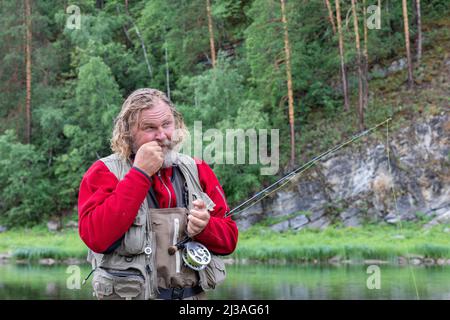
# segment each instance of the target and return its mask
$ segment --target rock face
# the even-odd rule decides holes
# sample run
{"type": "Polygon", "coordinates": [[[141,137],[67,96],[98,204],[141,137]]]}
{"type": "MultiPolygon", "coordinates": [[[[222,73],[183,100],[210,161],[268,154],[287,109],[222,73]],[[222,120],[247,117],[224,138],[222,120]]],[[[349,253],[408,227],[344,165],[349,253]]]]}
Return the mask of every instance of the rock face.
{"type": "Polygon", "coordinates": [[[396,223],[401,220],[415,220],[427,217],[433,219],[430,225],[448,222],[450,213],[450,117],[448,113],[426,119],[422,122],[400,130],[389,137],[389,146],[386,145],[386,134],[378,140],[372,135],[322,160],[312,168],[297,177],[282,189],[235,216],[239,228],[243,231],[253,224],[268,218],[274,218],[278,222],[271,226],[274,230],[283,231],[288,229],[299,230],[306,228],[324,228],[333,223],[340,222],[346,226],[357,226],[365,222],[381,222],[396,223]]]}
{"type": "Polygon", "coordinates": [[[384,68],[376,63],[371,69],[371,71],[368,78],[369,80],[375,77],[378,78],[384,78],[391,74],[395,73],[404,69],[407,67],[407,59],[405,58],[401,58],[398,60],[396,60],[392,62],[389,66],[384,68]]]}

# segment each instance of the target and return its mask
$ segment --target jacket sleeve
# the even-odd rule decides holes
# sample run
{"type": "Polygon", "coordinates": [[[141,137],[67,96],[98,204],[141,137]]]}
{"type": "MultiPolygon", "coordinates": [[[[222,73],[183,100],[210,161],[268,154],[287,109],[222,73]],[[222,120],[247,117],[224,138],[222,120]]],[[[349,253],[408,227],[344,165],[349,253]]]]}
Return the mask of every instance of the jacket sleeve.
{"type": "Polygon", "coordinates": [[[140,205],[144,200],[151,184],[149,178],[144,173],[133,167],[120,182],[113,173],[109,171],[105,164],[99,160],[92,165],[83,177],[80,185],[78,201],[79,225],[79,234],[81,238],[88,247],[95,252],[103,253],[113,244],[125,234],[133,222],[138,212],[140,205]]]}
{"type": "Polygon", "coordinates": [[[225,217],[226,213],[230,211],[226,199],[225,194],[217,178],[212,170],[206,162],[197,160],[197,164],[199,175],[199,180],[204,192],[208,194],[208,195],[215,204],[214,210],[210,214],[211,216],[208,224],[202,232],[195,236],[195,240],[203,244],[208,247],[208,249],[217,254],[224,255],[231,254],[236,248],[238,237],[238,230],[235,222],[229,217],[225,217]]]}

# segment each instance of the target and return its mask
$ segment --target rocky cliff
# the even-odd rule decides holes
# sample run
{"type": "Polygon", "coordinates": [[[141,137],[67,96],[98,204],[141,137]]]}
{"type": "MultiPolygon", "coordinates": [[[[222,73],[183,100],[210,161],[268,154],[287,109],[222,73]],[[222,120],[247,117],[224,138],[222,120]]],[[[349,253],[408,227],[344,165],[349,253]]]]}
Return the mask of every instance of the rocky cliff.
{"type": "Polygon", "coordinates": [[[290,229],[299,230],[306,228],[323,228],[335,223],[340,223],[346,226],[355,226],[370,222],[381,222],[396,223],[401,220],[416,220],[427,221],[428,225],[450,222],[450,112],[440,114],[440,115],[422,119],[405,128],[398,130],[391,134],[387,145],[385,128],[381,128],[377,133],[361,140],[323,160],[314,167],[298,176],[281,190],[235,216],[240,230],[244,230],[253,224],[263,221],[273,229],[279,231],[290,229]],[[389,166],[387,150],[389,152],[390,166],[389,166]]]}

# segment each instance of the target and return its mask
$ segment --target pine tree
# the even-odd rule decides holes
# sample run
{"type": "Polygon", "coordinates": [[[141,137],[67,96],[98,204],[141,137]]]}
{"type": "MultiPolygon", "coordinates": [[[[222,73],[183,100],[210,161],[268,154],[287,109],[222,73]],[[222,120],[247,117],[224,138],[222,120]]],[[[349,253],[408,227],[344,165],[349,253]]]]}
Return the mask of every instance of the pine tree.
{"type": "Polygon", "coordinates": [[[286,65],[286,71],[288,91],[289,117],[290,132],[291,142],[291,153],[290,164],[292,168],[295,163],[295,138],[294,115],[294,107],[293,90],[292,83],[291,60],[291,52],[289,40],[288,25],[287,26],[286,11],[285,0],[280,0],[281,6],[281,10],[282,20],[284,31],[284,42],[286,65]]]}
{"type": "Polygon", "coordinates": [[[359,128],[361,131],[364,130],[364,118],[363,109],[364,105],[363,98],[363,77],[362,64],[360,44],[359,31],[358,22],[358,18],[356,8],[356,0],[351,0],[352,11],[353,17],[354,26],[355,40],[356,53],[358,72],[358,106],[359,128]]]}
{"type": "Polygon", "coordinates": [[[26,131],[26,116],[24,111],[25,99],[25,89],[23,85],[26,81],[26,67],[24,69],[26,53],[24,49],[26,40],[25,20],[25,16],[24,1],[9,1],[3,2],[0,6],[0,41],[0,90],[2,99],[0,101],[0,132],[10,129],[15,129],[21,141],[25,141],[26,131]]]}
{"type": "Polygon", "coordinates": [[[210,0],[206,0],[206,8],[208,20],[209,39],[210,43],[211,59],[213,68],[215,67],[216,63],[216,54],[214,40],[214,35],[211,10],[211,5],[210,0]]]}
{"type": "Polygon", "coordinates": [[[329,0],[324,0],[326,8],[327,8],[328,14],[328,18],[332,27],[333,33],[334,34],[336,34],[336,24],[335,24],[333,12],[329,0]]]}
{"type": "Polygon", "coordinates": [[[150,81],[153,77],[153,73],[151,65],[148,58],[147,49],[145,45],[145,43],[141,35],[140,29],[139,28],[134,21],[134,20],[129,11],[128,6],[128,0],[125,0],[125,7],[126,13],[128,18],[131,22],[141,45],[143,54],[147,68],[149,75],[150,81]]]}
{"type": "Polygon", "coordinates": [[[336,14],[337,22],[337,26],[339,41],[339,45],[340,65],[341,71],[342,85],[344,97],[344,110],[349,112],[349,105],[348,87],[347,76],[346,72],[345,61],[344,44],[342,26],[341,19],[340,4],[340,0],[335,0],[336,14]]]}
{"type": "Polygon", "coordinates": [[[363,83],[363,93],[364,91],[363,100],[363,106],[366,110],[368,103],[369,90],[368,77],[369,62],[368,49],[368,34],[367,19],[367,15],[366,0],[363,0],[363,20],[364,42],[364,50],[363,48],[364,64],[363,62],[364,67],[363,74],[364,72],[363,83]]]}
{"type": "Polygon", "coordinates": [[[26,127],[25,142],[30,144],[31,140],[31,128],[32,124],[31,113],[31,86],[32,76],[31,72],[32,64],[31,57],[32,59],[32,32],[31,11],[31,7],[30,0],[25,0],[25,10],[26,32],[25,56],[26,66],[26,100],[25,104],[26,108],[26,127]]]}
{"type": "Polygon", "coordinates": [[[403,21],[404,25],[404,30],[405,46],[407,58],[408,68],[408,87],[409,89],[413,88],[414,84],[412,69],[412,63],[410,45],[409,32],[408,11],[407,4],[407,0],[402,0],[403,21]]]}
{"type": "Polygon", "coordinates": [[[416,42],[417,47],[416,58],[417,64],[420,65],[420,63],[422,56],[422,31],[421,10],[421,5],[420,0],[415,0],[416,12],[417,35],[416,42]]]}

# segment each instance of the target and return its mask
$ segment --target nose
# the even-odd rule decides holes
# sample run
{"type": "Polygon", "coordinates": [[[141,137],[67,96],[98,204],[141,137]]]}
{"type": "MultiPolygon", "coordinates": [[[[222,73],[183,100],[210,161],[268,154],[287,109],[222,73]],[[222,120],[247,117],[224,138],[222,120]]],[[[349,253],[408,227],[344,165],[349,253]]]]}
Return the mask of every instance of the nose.
{"type": "Polygon", "coordinates": [[[159,141],[163,141],[168,138],[167,137],[167,136],[163,128],[161,127],[159,127],[157,133],[156,131],[155,139],[159,141]]]}

